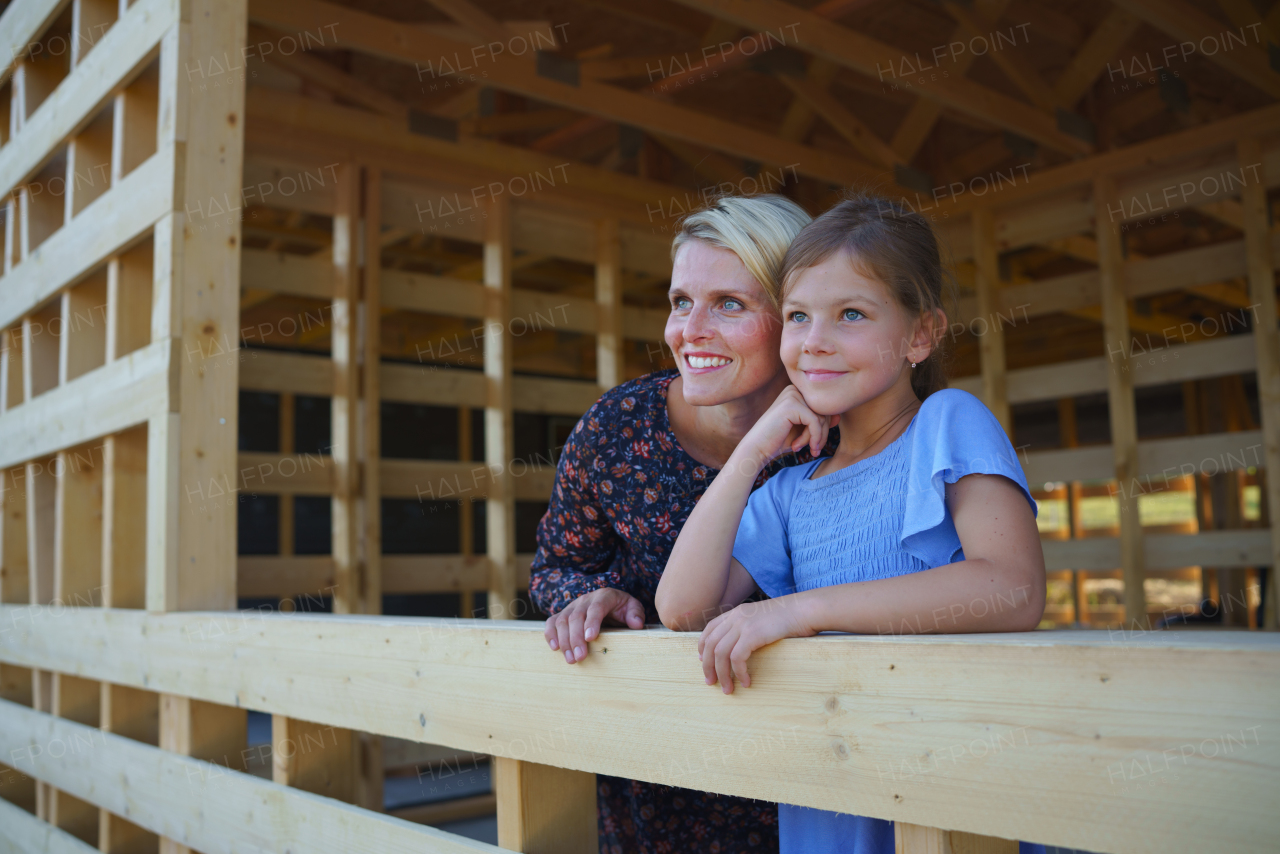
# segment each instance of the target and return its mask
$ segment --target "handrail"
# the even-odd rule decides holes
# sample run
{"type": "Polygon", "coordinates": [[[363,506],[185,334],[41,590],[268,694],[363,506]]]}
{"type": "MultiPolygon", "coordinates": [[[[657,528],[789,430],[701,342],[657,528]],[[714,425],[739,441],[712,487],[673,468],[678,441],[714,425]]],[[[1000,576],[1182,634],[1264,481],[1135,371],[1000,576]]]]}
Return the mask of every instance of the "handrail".
{"type": "MultiPolygon", "coordinates": [[[[1280,816],[1266,804],[1280,783],[1280,638],[1250,633],[1152,633],[1064,632],[955,636],[823,636],[781,641],[753,655],[753,687],[727,697],[701,683],[695,635],[656,629],[604,632],[586,662],[570,667],[547,649],[538,623],[293,614],[199,613],[148,614],[136,611],[0,605],[0,660],[343,727],[544,764],[952,829],[1101,851],[1262,849],[1280,827],[1280,816]]],[[[1002,607],[1002,602],[977,600],[965,607],[1002,607]]]]}

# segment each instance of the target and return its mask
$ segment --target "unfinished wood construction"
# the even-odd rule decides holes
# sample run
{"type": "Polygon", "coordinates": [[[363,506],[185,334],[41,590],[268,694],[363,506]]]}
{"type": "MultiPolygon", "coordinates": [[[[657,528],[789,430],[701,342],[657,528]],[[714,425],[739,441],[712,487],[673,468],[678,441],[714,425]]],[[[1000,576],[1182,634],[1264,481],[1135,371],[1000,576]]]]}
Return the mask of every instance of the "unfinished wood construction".
{"type": "MultiPolygon", "coordinates": [[[[1275,833],[1268,813],[1224,800],[1216,765],[1183,803],[1144,791],[1100,831],[1086,809],[1039,826],[981,812],[974,799],[1030,797],[1007,781],[1058,759],[1050,737],[982,780],[907,774],[901,804],[833,772],[824,793],[769,785],[732,753],[693,769],[690,744],[664,744],[666,764],[646,765],[640,750],[675,733],[636,720],[627,753],[580,755],[515,715],[458,723],[440,706],[382,708],[448,684],[462,709],[510,698],[461,667],[437,662],[420,677],[387,665],[375,689],[328,684],[333,662],[302,655],[312,638],[358,673],[343,644],[377,646],[381,623],[273,621],[256,648],[270,666],[225,658],[243,623],[190,623],[177,611],[231,611],[239,600],[328,595],[339,615],[379,615],[384,594],[462,593],[462,614],[484,590],[490,618],[520,616],[530,557],[517,547],[518,504],[549,499],[553,468],[516,459],[521,415],[578,418],[605,389],[660,366],[672,222],[708,188],[785,192],[817,214],[839,186],[871,184],[933,220],[959,269],[962,292],[951,318],[963,369],[952,384],[980,395],[1016,439],[1020,405],[1064,400],[1060,448],[1023,454],[1031,484],[1061,484],[1071,506],[1108,481],[1121,507],[1113,536],[1046,538],[1048,569],[1123,574],[1125,626],[1147,628],[1146,578],[1203,567],[1204,589],[1248,599],[1247,571],[1276,566],[1280,541],[1267,526],[1241,527],[1245,470],[1280,467],[1280,367],[1269,190],[1280,185],[1280,108],[1233,91],[1224,110],[1189,89],[1194,116],[1176,115],[1159,92],[1113,98],[1110,69],[1163,38],[1198,41],[1231,27],[1181,3],[1119,2],[1086,28],[1042,4],[994,1],[894,8],[832,0],[807,9],[774,0],[582,5],[592,14],[671,34],[672,55],[612,56],[616,46],[579,44],[553,21],[505,21],[463,0],[436,1],[421,22],[314,0],[14,0],[0,17],[0,43],[12,50],[0,81],[0,183],[7,194],[0,301],[0,599],[11,634],[0,633],[0,684],[8,739],[107,738],[86,768],[35,757],[26,775],[0,772],[0,795],[40,817],[14,821],[11,839],[112,851],[293,845],[339,851],[375,839],[382,850],[492,850],[371,813],[382,805],[382,734],[495,754],[502,842],[527,851],[589,848],[594,837],[591,776],[599,771],[898,818],[904,852],[1001,850],[1014,835],[1105,850],[1159,837],[1174,851],[1226,810],[1242,847],[1275,833]],[[1144,439],[1136,396],[1153,386],[1257,376],[1256,424],[1243,391],[1228,427],[1144,439]],[[1207,480],[1206,459],[1232,475],[1227,529],[1143,530],[1140,497],[1173,474],[1207,480]],[[950,75],[906,91],[902,59],[929,55],[876,30],[902,13],[938,44],[1025,25],[1048,44],[951,58],[950,75]],[[459,503],[457,554],[383,554],[382,500],[459,503]],[[457,459],[384,458],[381,406],[400,403],[457,409],[457,459]],[[235,514],[248,492],[279,496],[278,555],[237,556],[235,514]],[[237,452],[237,392],[280,395],[278,451],[237,452]],[[274,786],[244,777],[245,707],[272,713],[274,786]],[[295,495],[328,499],[331,553],[295,555],[295,495]],[[488,55],[482,85],[443,75],[440,59],[521,37],[540,53],[488,55]],[[319,454],[295,448],[298,396],[329,398],[329,448],[319,454]],[[1186,246],[1151,245],[1135,236],[1154,212],[1207,222],[1186,246]],[[705,69],[738,86],[687,90],[670,60],[713,44],[705,69]],[[1076,400],[1105,395],[1110,442],[1078,439],[1076,400]],[[1228,335],[1180,325],[1207,305],[1250,316],[1228,335]],[[141,795],[84,786],[126,766],[145,769],[141,795]],[[268,798],[293,835],[239,817],[268,798]],[[106,641],[96,652],[57,646],[98,632],[106,641]],[[747,57],[766,31],[788,50],[747,57]],[[1027,358],[1036,336],[1054,341],[1048,357],[1027,358]],[[62,604],[83,610],[61,622],[42,623],[62,604]],[[515,755],[517,738],[538,746],[536,755],[515,755]],[[1209,301],[1169,308],[1169,294],[1209,301]],[[547,318],[539,344],[524,332],[547,318]]],[[[413,623],[420,643],[396,662],[503,647],[503,678],[523,679],[536,702],[580,686],[536,657],[536,637],[413,623]]],[[[1257,715],[1208,707],[1185,728],[1208,739],[1271,719],[1245,685],[1243,658],[1271,666],[1272,647],[1236,639],[1239,649],[1195,648],[1208,678],[1257,715]]],[[[1094,641],[1083,664],[1065,651],[1035,647],[1089,686],[1127,684],[1155,712],[1179,701],[1135,667],[1144,654],[1094,641]]],[[[1118,744],[1139,737],[1153,755],[1178,739],[1118,712],[1122,731],[1073,736],[1071,794],[1105,811],[1110,790],[1080,770],[1086,763],[1127,761],[1118,744]]],[[[1259,41],[1191,60],[1274,99],[1280,93],[1259,41]]],[[[604,704],[651,637],[636,636],[589,679],[604,704]]],[[[961,727],[881,750],[889,764],[975,734],[961,727]]],[[[921,648],[873,647],[893,672],[937,675],[921,648]]],[[[699,743],[729,744],[723,709],[698,696],[699,743]]],[[[1274,757],[1266,748],[1244,761],[1259,793],[1274,785],[1274,757]]],[[[830,744],[813,738],[794,754],[796,769],[829,768],[830,744]]],[[[803,642],[772,653],[788,675],[815,666],[803,642]]],[[[993,675],[989,685],[1013,707],[1054,684],[1008,686],[993,675]]],[[[1061,710],[1026,716],[1046,734],[1080,723],[1061,710]]],[[[680,673],[688,639],[662,638],[674,651],[661,679],[680,673]]],[[[1262,508],[1280,506],[1280,478],[1264,478],[1262,508]]],[[[1222,3],[1232,26],[1249,33],[1248,9],[1222,3]]],[[[1273,582],[1262,624],[1277,627],[1273,582]]],[[[837,699],[843,715],[868,712],[853,699],[837,699]]],[[[387,631],[408,646],[410,629],[390,621],[387,631]]]]}

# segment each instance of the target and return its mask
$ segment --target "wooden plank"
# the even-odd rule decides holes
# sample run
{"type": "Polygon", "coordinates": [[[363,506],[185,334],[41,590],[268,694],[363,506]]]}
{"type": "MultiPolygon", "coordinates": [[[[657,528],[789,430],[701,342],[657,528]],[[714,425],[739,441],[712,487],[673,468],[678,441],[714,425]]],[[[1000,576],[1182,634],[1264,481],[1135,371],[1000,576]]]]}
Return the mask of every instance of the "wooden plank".
{"type": "Polygon", "coordinates": [[[244,248],[241,254],[241,272],[242,286],[246,289],[260,289],[278,293],[320,299],[330,299],[334,294],[333,283],[334,272],[331,263],[322,256],[305,256],[261,249],[244,248]]]}
{"type": "MultiPolygon", "coordinates": [[[[1123,288],[1123,238],[1115,225],[1106,217],[1106,205],[1116,197],[1116,184],[1110,177],[1100,177],[1094,182],[1094,197],[1097,207],[1095,235],[1098,247],[1104,338],[1112,362],[1108,374],[1108,408],[1116,480],[1127,485],[1137,478],[1137,422],[1134,392],[1134,374],[1129,365],[1130,336],[1127,301],[1123,288]],[[1118,351],[1120,357],[1114,358],[1113,351],[1118,351]]],[[[1147,627],[1146,602],[1144,588],[1145,575],[1142,528],[1138,511],[1138,496],[1132,489],[1119,494],[1121,563],[1124,579],[1125,623],[1135,628],[1147,627]]]]}
{"type": "Polygon", "coordinates": [[[294,848],[326,854],[370,850],[409,854],[499,854],[496,847],[368,811],[227,769],[220,758],[216,764],[178,755],[111,734],[98,732],[9,704],[0,705],[4,748],[36,756],[22,763],[23,772],[47,779],[114,813],[131,815],[143,827],[198,851],[274,851],[294,848]],[[36,747],[62,739],[69,744],[91,745],[57,760],[36,747]],[[130,768],[129,786],[111,784],[119,768],[130,768]]]}
{"type": "Polygon", "coordinates": [[[895,854],[1018,854],[1020,844],[1015,840],[1007,840],[956,831],[951,831],[900,822],[895,824],[895,854]]]}
{"type": "Polygon", "coordinates": [[[332,550],[335,566],[334,611],[340,613],[362,613],[364,597],[364,568],[360,558],[359,483],[359,412],[358,307],[360,296],[360,260],[358,256],[360,239],[361,173],[359,166],[352,162],[338,165],[336,210],[333,220],[332,274],[334,285],[331,331],[331,356],[333,364],[333,386],[331,394],[331,448],[332,472],[327,472],[332,486],[332,550]]]}
{"type": "Polygon", "coordinates": [[[101,49],[93,51],[62,82],[54,93],[27,120],[8,145],[0,147],[0,188],[7,193],[31,175],[62,142],[75,134],[91,120],[113,95],[116,88],[150,60],[161,37],[178,18],[178,6],[175,0],[138,0],[119,21],[104,34],[98,44],[101,49]]]}
{"type": "Polygon", "coordinates": [[[1100,73],[1137,29],[1140,23],[1139,19],[1120,8],[1112,8],[1092,32],[1054,83],[1055,93],[1065,102],[1072,105],[1079,101],[1092,86],[1100,73]]]}
{"type": "Polygon", "coordinates": [[[496,797],[491,793],[405,807],[391,811],[391,815],[407,821],[434,826],[450,822],[492,816],[496,811],[496,797]]]}
{"type": "Polygon", "coordinates": [[[272,778],[273,782],[351,804],[354,796],[355,755],[352,730],[317,724],[280,715],[272,715],[272,778]]]}
{"type": "MultiPolygon", "coordinates": [[[[1136,480],[1126,482],[1125,490],[1136,490],[1139,495],[1166,490],[1165,480],[1195,473],[1214,474],[1260,466],[1264,460],[1262,434],[1259,430],[1139,441],[1137,445],[1136,480]]],[[[1025,453],[1021,462],[1030,484],[1077,480],[1103,480],[1115,477],[1114,458],[1109,445],[1099,445],[1081,448],[1074,447],[1025,453]]]]}
{"type": "Polygon", "coordinates": [[[144,421],[151,415],[167,406],[171,357],[169,341],[162,341],[148,346],[55,389],[0,416],[0,466],[8,466],[128,428],[144,421]]]}
{"type": "Polygon", "coordinates": [[[497,813],[498,843],[504,849],[535,854],[595,854],[599,849],[596,798],[596,774],[577,771],[503,757],[494,757],[491,761],[497,813]]]}
{"type": "MultiPolygon", "coordinates": [[[[1270,248],[1270,223],[1264,173],[1257,180],[1242,187],[1241,201],[1245,222],[1245,239],[1250,298],[1257,306],[1257,316],[1262,319],[1254,325],[1254,341],[1256,349],[1258,390],[1266,468],[1270,476],[1266,479],[1267,499],[1269,508],[1280,508],[1280,334],[1276,326],[1275,261],[1270,248]]],[[[1269,630],[1280,628],[1275,581],[1280,563],[1280,531],[1276,532],[1268,563],[1272,567],[1265,606],[1264,625],[1269,630]]],[[[1255,163],[1261,161],[1261,145],[1254,136],[1240,140],[1237,150],[1240,164],[1255,163]]]]}
{"type": "Polygon", "coordinates": [[[172,169],[172,161],[162,157],[152,159],[126,177],[118,186],[95,201],[74,221],[57,231],[31,256],[5,276],[6,286],[4,296],[0,300],[0,326],[10,325],[63,288],[75,283],[116,252],[138,238],[162,216],[168,203],[164,180],[166,173],[172,169]]]}
{"type": "MultiPolygon", "coordinates": [[[[1258,566],[1270,558],[1270,531],[1266,529],[1207,531],[1192,535],[1172,534],[1152,534],[1144,537],[1144,560],[1148,568],[1158,570],[1180,569],[1190,566],[1205,566],[1223,568],[1258,566]]],[[[1081,539],[1043,541],[1047,571],[1066,569],[1095,570],[1113,570],[1120,566],[1120,540],[1114,537],[1089,537],[1081,539]]]]}
{"type": "Polygon", "coordinates": [[[597,383],[601,389],[609,389],[621,383],[625,377],[625,361],[623,351],[623,332],[621,262],[621,250],[617,220],[605,219],[598,223],[596,239],[595,278],[595,306],[598,316],[596,337],[597,383]]]}
{"type": "Polygon", "coordinates": [[[98,847],[86,843],[72,835],[40,819],[20,807],[5,800],[0,800],[0,823],[4,828],[4,832],[0,837],[0,854],[28,854],[32,852],[44,852],[48,854],[97,854],[98,847]]]}
{"type": "Polygon", "coordinates": [[[319,454],[280,454],[260,452],[240,452],[237,457],[237,471],[232,488],[244,492],[254,494],[262,492],[286,495],[330,495],[334,493],[337,475],[337,467],[332,456],[319,454]]]}
{"type": "Polygon", "coordinates": [[[488,594],[488,614],[495,619],[511,614],[516,600],[515,545],[515,493],[511,462],[514,458],[512,356],[510,333],[512,273],[511,204],[507,197],[498,197],[486,209],[483,252],[486,295],[484,358],[484,378],[486,383],[484,460],[490,471],[488,492],[486,496],[486,551],[492,568],[488,594]]]}
{"type": "Polygon", "coordinates": [[[240,389],[281,392],[314,396],[327,396],[333,392],[333,367],[330,359],[322,355],[311,355],[273,351],[262,349],[251,349],[243,354],[245,358],[240,368],[240,389]]]}
{"type": "Polygon", "coordinates": [[[527,465],[522,461],[509,464],[497,471],[486,463],[457,461],[382,460],[379,466],[383,497],[414,498],[418,500],[458,500],[462,498],[487,499],[494,493],[493,484],[496,475],[507,480],[516,500],[529,501],[545,501],[550,498],[556,469],[549,458],[537,465],[527,465]]]}
{"type": "MultiPolygon", "coordinates": [[[[331,594],[334,581],[333,562],[331,556],[242,556],[237,560],[239,593],[245,598],[282,598],[300,596],[323,597],[331,594]]],[[[486,588],[491,573],[487,556],[448,555],[383,555],[384,592],[398,594],[454,592],[486,588]]],[[[527,588],[532,554],[516,554],[517,582],[521,589],[527,588]]]]}
{"type": "Polygon", "coordinates": [[[32,43],[36,41],[53,22],[56,16],[62,12],[70,0],[29,0],[8,4],[0,18],[0,48],[6,57],[6,62],[0,70],[0,85],[10,76],[17,60],[25,55],[32,43]]]}
{"type": "MultiPolygon", "coordinates": [[[[16,629],[0,635],[0,658],[24,666],[91,672],[114,683],[151,686],[339,726],[563,767],[991,835],[1099,851],[1123,851],[1156,844],[1169,851],[1198,851],[1213,838],[1218,846],[1264,848],[1275,828],[1275,816],[1263,808],[1280,769],[1280,746],[1254,737],[1280,719],[1280,642],[1269,633],[1116,633],[1077,631],[961,636],[826,636],[783,640],[753,654],[753,686],[727,699],[699,679],[695,635],[662,630],[606,632],[584,670],[568,668],[545,648],[541,624],[324,615],[145,614],[89,609],[14,621],[16,608],[0,605],[0,621],[16,629]],[[1163,762],[1162,751],[1194,746],[1162,773],[1179,774],[1177,787],[1136,788],[1131,762],[1163,762]],[[616,696],[618,682],[645,684],[663,703],[614,704],[605,734],[597,710],[616,696]],[[981,739],[989,745],[987,755],[922,766],[920,756],[981,739]],[[1028,785],[1050,760],[1056,764],[1052,789],[1028,785]],[[839,763],[829,761],[833,737],[855,746],[839,763]],[[761,766],[762,751],[784,751],[789,761],[761,766]],[[1017,738],[1016,749],[996,749],[996,734],[1017,738]],[[1195,750],[1205,739],[1220,748],[1213,758],[1195,750]],[[742,756],[743,739],[754,741],[761,753],[742,756]],[[715,745],[706,762],[688,759],[715,745]],[[1237,739],[1225,753],[1226,733],[1237,739]]],[[[12,739],[13,726],[1,726],[0,739],[12,739]]],[[[102,768],[119,764],[97,753],[102,768]]]]}
{"type": "Polygon", "coordinates": [[[1008,399],[1003,321],[997,310],[997,292],[999,288],[999,261],[994,232],[994,220],[990,209],[978,209],[972,214],[974,255],[976,268],[975,289],[977,294],[978,316],[984,320],[984,330],[978,337],[979,355],[982,379],[983,401],[996,417],[1007,434],[1012,435],[1012,422],[1008,399]]]}

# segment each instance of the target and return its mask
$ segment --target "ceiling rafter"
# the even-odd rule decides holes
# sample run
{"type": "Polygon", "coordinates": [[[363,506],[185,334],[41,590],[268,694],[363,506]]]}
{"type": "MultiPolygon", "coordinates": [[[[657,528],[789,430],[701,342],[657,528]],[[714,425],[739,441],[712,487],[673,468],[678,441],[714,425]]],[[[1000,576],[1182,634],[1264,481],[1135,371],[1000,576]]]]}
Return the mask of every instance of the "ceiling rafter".
{"type": "MultiPolygon", "coordinates": [[[[1114,0],[1116,5],[1183,43],[1190,42],[1197,45],[1205,38],[1225,39],[1225,30],[1223,24],[1181,0],[1114,0]]],[[[1273,97],[1280,98],[1280,76],[1270,66],[1268,56],[1262,47],[1260,34],[1258,48],[1250,44],[1226,50],[1221,43],[1214,54],[1204,53],[1205,58],[1216,63],[1234,75],[1273,97]]],[[[1263,22],[1258,21],[1259,31],[1263,22]]]]}
{"type": "MultiPolygon", "coordinates": [[[[778,0],[676,0],[683,5],[730,20],[754,31],[776,31],[782,28],[793,28],[799,49],[825,58],[875,79],[880,69],[903,60],[902,50],[816,16],[811,12],[778,0]]],[[[1055,150],[1074,155],[1093,153],[1094,145],[1059,128],[1056,118],[1040,110],[963,78],[932,80],[929,86],[919,88],[919,95],[987,121],[1055,150]]]]}
{"type": "Polygon", "coordinates": [[[1055,93],[1066,104],[1073,105],[1080,100],[1093,84],[1099,75],[1142,23],[1137,17],[1120,8],[1112,8],[1090,35],[1059,77],[1054,86],[1055,93]]]}
{"type": "MultiPolygon", "coordinates": [[[[843,184],[884,180],[882,171],[851,158],[790,142],[765,132],[657,100],[652,97],[589,80],[579,80],[577,85],[539,74],[534,59],[506,54],[482,56],[488,84],[553,105],[574,109],[765,164],[789,166],[793,164],[798,171],[821,180],[843,184]]],[[[470,47],[414,27],[320,0],[252,0],[249,15],[254,22],[278,28],[305,29],[326,22],[340,21],[343,25],[337,28],[337,46],[407,63],[439,63],[442,57],[462,59],[471,55],[470,47]]]]}

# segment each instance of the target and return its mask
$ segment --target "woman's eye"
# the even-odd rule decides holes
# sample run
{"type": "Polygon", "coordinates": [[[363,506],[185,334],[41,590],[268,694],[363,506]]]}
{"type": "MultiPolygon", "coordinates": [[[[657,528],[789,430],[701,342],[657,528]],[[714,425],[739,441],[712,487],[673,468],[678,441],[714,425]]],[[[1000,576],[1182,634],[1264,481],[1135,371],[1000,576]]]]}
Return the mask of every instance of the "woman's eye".
{"type": "Polygon", "coordinates": [[[692,304],[690,299],[679,297],[672,301],[673,308],[680,310],[688,310],[692,304]]]}
{"type": "Polygon", "coordinates": [[[849,321],[855,321],[864,317],[863,313],[855,309],[846,309],[843,313],[843,319],[849,321]]]}
{"type": "Polygon", "coordinates": [[[731,299],[726,299],[723,305],[726,310],[735,311],[742,310],[744,307],[740,301],[730,298],[731,299]]]}

